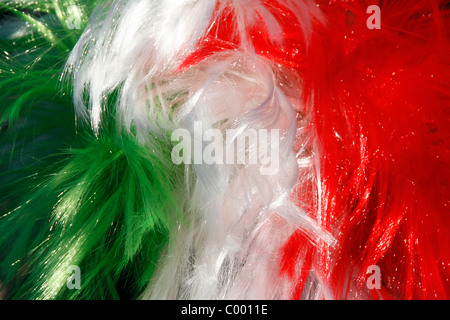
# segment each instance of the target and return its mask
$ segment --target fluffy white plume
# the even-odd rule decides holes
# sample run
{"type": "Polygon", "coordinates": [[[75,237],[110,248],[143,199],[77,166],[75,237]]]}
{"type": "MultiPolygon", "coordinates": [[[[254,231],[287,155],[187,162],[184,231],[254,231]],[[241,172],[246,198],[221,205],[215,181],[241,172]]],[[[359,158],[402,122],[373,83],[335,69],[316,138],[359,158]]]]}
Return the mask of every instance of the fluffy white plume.
{"type": "MultiPolygon", "coordinates": [[[[74,101],[78,114],[89,121],[97,134],[101,126],[101,114],[106,108],[107,98],[113,94],[117,97],[116,106],[119,125],[123,126],[129,133],[134,126],[138,138],[143,141],[149,131],[158,132],[161,128],[166,129],[170,122],[170,114],[165,107],[155,108],[155,96],[158,101],[161,95],[156,85],[161,81],[165,81],[170,73],[176,72],[183,61],[197,46],[199,41],[222,13],[232,9],[236,17],[236,30],[246,51],[253,51],[247,32],[248,27],[255,23],[258,17],[262,17],[268,32],[274,42],[282,42],[280,24],[261,0],[121,0],[107,3],[97,8],[84,32],[70,55],[67,65],[67,72],[73,80],[74,101]]],[[[309,1],[279,0],[292,9],[308,38],[311,31],[311,20],[322,19],[318,8],[309,1]]]]}
{"type": "Polygon", "coordinates": [[[149,130],[159,132],[159,127],[169,120],[167,114],[149,114],[149,106],[154,96],[152,84],[176,69],[183,59],[195,46],[209,24],[215,1],[177,0],[124,0],[114,2],[108,6],[99,7],[70,56],[67,70],[73,74],[74,100],[78,112],[87,117],[85,104],[87,104],[93,129],[98,133],[101,121],[101,114],[107,102],[105,97],[118,90],[118,100],[116,104],[120,124],[129,130],[133,124],[137,129],[139,138],[143,139],[149,130]],[[89,100],[84,99],[87,93],[89,100]]]}
{"type": "Polygon", "coordinates": [[[322,234],[303,210],[292,202],[290,194],[298,180],[299,167],[303,178],[311,179],[311,155],[307,153],[309,139],[306,119],[303,127],[297,128],[296,114],[303,111],[297,100],[299,83],[292,84],[294,76],[279,80],[274,75],[271,63],[262,59],[238,53],[223,53],[212,57],[185,72],[179,77],[162,88],[165,92],[187,92],[187,97],[176,109],[175,118],[179,128],[184,128],[195,137],[195,123],[201,123],[205,131],[212,128],[219,129],[226,137],[225,130],[236,129],[234,137],[237,141],[250,130],[275,129],[280,131],[279,170],[271,175],[261,174],[261,162],[254,164],[226,163],[222,165],[199,163],[186,168],[195,173],[187,225],[181,224],[177,234],[173,236],[156,276],[143,298],[170,299],[275,299],[288,298],[290,286],[283,284],[279,277],[279,250],[283,243],[292,232],[299,228],[305,231],[313,242],[322,237],[329,241],[326,235],[322,234]],[[296,158],[293,148],[295,140],[299,148],[296,158]]]}
{"type": "MultiPolygon", "coordinates": [[[[289,298],[289,287],[279,276],[279,249],[290,234],[300,227],[314,242],[320,238],[330,241],[315,225],[305,212],[291,200],[290,195],[297,183],[314,183],[308,120],[299,101],[301,85],[293,74],[275,69],[271,62],[256,56],[246,30],[261,17],[273,42],[282,42],[281,26],[269,9],[260,0],[122,0],[99,7],[70,57],[67,68],[73,79],[74,101],[79,114],[90,120],[95,133],[101,132],[102,111],[115,112],[120,129],[134,134],[142,143],[146,143],[146,137],[183,128],[195,137],[196,123],[201,123],[203,130],[216,129],[225,135],[226,129],[235,129],[232,141],[240,139],[250,130],[279,130],[278,171],[271,175],[262,174],[262,162],[251,164],[239,163],[217,164],[198,163],[186,166],[186,183],[190,196],[190,206],[185,209],[186,223],[180,222],[178,231],[170,236],[170,240],[157,271],[143,298],[171,299],[261,299],[289,298]],[[242,50],[217,54],[182,72],[178,68],[222,13],[231,8],[234,12],[242,50]],[[301,113],[303,120],[296,119],[301,113]]],[[[310,1],[279,0],[291,7],[308,38],[312,19],[320,19],[320,12],[310,1]]],[[[245,145],[236,148],[236,154],[250,154],[253,150],[245,145]]],[[[268,145],[258,144],[258,151],[268,145]]]]}

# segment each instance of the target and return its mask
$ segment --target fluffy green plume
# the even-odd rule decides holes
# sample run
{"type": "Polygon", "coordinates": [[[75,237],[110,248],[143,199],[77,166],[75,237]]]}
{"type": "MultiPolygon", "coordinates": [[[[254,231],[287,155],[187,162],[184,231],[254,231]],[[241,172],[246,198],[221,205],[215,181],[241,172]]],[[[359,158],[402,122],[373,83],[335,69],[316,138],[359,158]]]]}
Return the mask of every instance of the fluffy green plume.
{"type": "MultiPolygon", "coordinates": [[[[59,170],[45,175],[42,182],[21,198],[21,206],[3,216],[0,220],[0,245],[2,273],[15,279],[14,287],[8,289],[13,293],[11,297],[28,299],[41,298],[106,298],[110,299],[124,297],[135,298],[151,277],[160,250],[167,241],[169,232],[180,218],[174,194],[179,181],[183,180],[182,174],[159,160],[151,150],[125,138],[109,137],[102,135],[99,139],[91,139],[87,147],[68,151],[68,158],[57,165],[59,170]],[[68,268],[72,265],[79,266],[81,271],[81,290],[70,290],[65,286],[70,275],[68,268]],[[120,292],[118,288],[127,288],[125,292],[120,292]]],[[[164,150],[170,159],[170,146],[160,142],[160,151],[164,150]]]]}
{"type": "Polygon", "coordinates": [[[0,119],[1,123],[0,148],[0,278],[8,299],[103,299],[136,298],[151,278],[161,250],[168,241],[168,236],[182,220],[183,193],[177,186],[183,186],[183,171],[170,161],[171,144],[166,136],[151,137],[152,148],[144,146],[128,135],[116,132],[114,112],[105,113],[103,128],[98,136],[93,136],[90,127],[76,121],[70,93],[60,80],[67,56],[77,40],[91,10],[98,1],[0,1],[0,119]],[[67,285],[71,272],[70,266],[79,266],[81,273],[81,289],[70,289],[67,285]]]}
{"type": "Polygon", "coordinates": [[[91,8],[81,5],[77,6],[71,1],[0,1],[0,117],[1,133],[0,137],[1,201],[2,208],[7,204],[13,205],[17,194],[21,194],[24,190],[15,185],[25,178],[43,170],[56,159],[49,160],[47,156],[56,153],[66,146],[71,145],[75,137],[75,118],[70,95],[62,86],[60,80],[67,56],[79,37],[86,22],[84,17],[91,8]],[[74,15],[77,28],[68,29],[69,11],[74,15]]]}

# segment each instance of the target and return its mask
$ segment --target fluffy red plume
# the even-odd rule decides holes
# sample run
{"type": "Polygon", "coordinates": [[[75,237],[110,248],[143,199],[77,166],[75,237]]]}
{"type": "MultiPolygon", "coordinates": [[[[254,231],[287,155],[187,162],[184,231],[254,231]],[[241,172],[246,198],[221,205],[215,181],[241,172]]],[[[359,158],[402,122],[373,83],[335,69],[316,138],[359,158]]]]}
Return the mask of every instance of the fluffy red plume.
{"type": "MultiPolygon", "coordinates": [[[[448,4],[444,1],[380,1],[376,2],[356,1],[329,2],[322,1],[320,5],[328,22],[325,27],[319,26],[314,34],[311,47],[307,55],[304,73],[306,89],[305,101],[310,101],[317,141],[317,156],[320,160],[318,171],[320,182],[319,206],[311,213],[323,227],[337,238],[336,246],[320,245],[317,251],[312,251],[299,233],[293,234],[283,249],[283,271],[289,270],[299,261],[303,262],[302,270],[311,266],[321,275],[320,281],[328,285],[333,298],[448,299],[450,294],[450,210],[449,188],[450,76],[449,16],[448,4]],[[381,30],[367,28],[367,7],[372,4],[381,5],[381,30]],[[371,266],[379,267],[382,287],[369,290],[366,281],[371,266]]],[[[305,273],[301,272],[296,277],[293,298],[299,298],[304,287],[305,273]]]]}
{"type": "Polygon", "coordinates": [[[309,297],[312,288],[322,292],[314,297],[345,299],[363,298],[386,299],[444,299],[450,297],[450,202],[448,186],[450,175],[450,39],[448,34],[450,19],[449,2],[436,0],[400,1],[315,1],[320,14],[310,13],[311,21],[303,23],[289,1],[270,0],[261,2],[280,24],[283,38],[277,42],[270,37],[261,15],[243,32],[238,27],[241,16],[228,2],[218,3],[215,22],[198,48],[182,65],[186,68],[217,52],[236,49],[241,46],[245,37],[253,46],[255,53],[296,71],[302,80],[304,95],[300,98],[307,107],[315,135],[316,172],[319,188],[300,186],[294,196],[302,203],[314,203],[308,211],[322,228],[336,238],[334,246],[325,243],[313,244],[299,230],[293,234],[280,250],[280,277],[287,277],[292,283],[292,299],[309,297]],[[377,4],[381,9],[381,29],[369,29],[367,7],[377,4]],[[380,269],[381,287],[372,288],[365,282],[373,265],[380,269]]]}

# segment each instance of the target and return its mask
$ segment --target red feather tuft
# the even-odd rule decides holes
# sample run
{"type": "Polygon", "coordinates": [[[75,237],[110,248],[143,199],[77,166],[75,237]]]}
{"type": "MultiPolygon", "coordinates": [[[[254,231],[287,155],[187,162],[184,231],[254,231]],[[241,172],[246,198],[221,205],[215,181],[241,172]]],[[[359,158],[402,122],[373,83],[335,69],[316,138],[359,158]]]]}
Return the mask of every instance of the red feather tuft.
{"type": "MultiPolygon", "coordinates": [[[[314,267],[329,286],[334,298],[365,298],[369,291],[373,298],[418,299],[447,299],[450,295],[450,201],[449,197],[450,89],[450,40],[446,31],[450,20],[448,5],[443,1],[381,1],[382,30],[369,30],[366,25],[368,3],[364,1],[321,3],[328,26],[317,28],[305,61],[304,77],[306,88],[305,101],[310,101],[320,160],[321,204],[315,217],[324,229],[332,233],[337,239],[336,247],[320,244],[314,255],[314,267]],[[378,290],[368,290],[366,286],[367,270],[372,265],[379,266],[381,273],[382,287],[378,290]]],[[[284,255],[282,265],[296,259],[300,254],[291,248],[284,255]]],[[[298,298],[298,286],[304,281],[300,278],[292,296],[298,298]]],[[[293,234],[286,247],[297,240],[299,235],[293,234]]],[[[298,251],[304,251],[304,246],[298,242],[298,251]]]]}
{"type": "Polygon", "coordinates": [[[240,48],[244,48],[254,50],[256,54],[265,57],[277,64],[296,69],[300,68],[306,47],[305,39],[303,27],[300,23],[298,17],[298,12],[296,12],[301,10],[289,0],[266,0],[262,2],[260,11],[258,7],[251,9],[256,17],[249,17],[250,14],[240,13],[234,3],[226,1],[219,1],[216,7],[213,21],[209,27],[208,32],[199,45],[198,49],[189,56],[181,66],[182,70],[186,69],[195,64],[216,53],[228,50],[234,50],[240,48]],[[270,15],[279,26],[282,34],[282,42],[277,44],[267,31],[267,20],[263,15],[270,15]],[[241,20],[246,27],[245,30],[239,30],[238,25],[241,20]],[[250,44],[251,48],[245,47],[250,44]]]}

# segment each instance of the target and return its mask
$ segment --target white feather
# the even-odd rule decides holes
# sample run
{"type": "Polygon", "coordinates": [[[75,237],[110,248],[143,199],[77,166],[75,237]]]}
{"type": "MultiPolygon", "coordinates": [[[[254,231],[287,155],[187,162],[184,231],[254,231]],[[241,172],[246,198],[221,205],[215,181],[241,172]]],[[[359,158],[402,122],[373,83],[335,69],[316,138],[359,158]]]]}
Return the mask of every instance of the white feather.
{"type": "MultiPolygon", "coordinates": [[[[281,137],[280,150],[280,169],[274,176],[261,175],[261,163],[248,165],[237,164],[211,165],[204,164],[186,165],[186,186],[190,196],[190,206],[185,209],[186,223],[181,222],[177,231],[172,234],[155,276],[141,298],[172,299],[283,299],[290,296],[292,288],[287,279],[279,277],[279,250],[290,234],[299,228],[314,242],[320,239],[330,242],[330,238],[318,228],[302,208],[293,203],[290,196],[296,184],[315,184],[313,161],[307,118],[299,125],[296,119],[296,112],[305,112],[305,107],[299,104],[301,83],[296,80],[297,75],[288,75],[283,80],[276,77],[272,63],[255,55],[247,29],[261,17],[272,41],[281,44],[283,35],[280,23],[268,7],[258,0],[122,0],[99,7],[69,58],[66,69],[73,79],[74,99],[78,114],[89,120],[96,134],[101,133],[102,113],[108,106],[115,109],[119,128],[135,134],[142,143],[147,143],[146,137],[181,128],[193,133],[195,121],[200,121],[205,129],[235,130],[234,139],[240,138],[248,129],[278,129],[281,137]],[[197,48],[198,43],[220,16],[231,7],[236,16],[236,29],[241,41],[241,48],[234,51],[217,54],[183,72],[178,69],[188,55],[197,48]],[[300,145],[300,151],[294,152],[294,143],[300,145]],[[117,101],[109,101],[112,95],[117,93],[117,101]]],[[[312,21],[321,19],[320,10],[310,1],[278,0],[283,4],[291,7],[308,40],[312,21]]],[[[311,296],[320,291],[318,282],[311,281],[311,296]]]]}
{"type": "MultiPolygon", "coordinates": [[[[194,134],[193,123],[200,121],[204,128],[236,129],[237,139],[246,129],[275,128],[282,132],[282,146],[280,150],[280,170],[276,175],[266,176],[260,173],[261,164],[253,165],[226,164],[220,165],[194,164],[195,178],[191,202],[192,206],[188,209],[189,224],[181,226],[167,249],[156,274],[143,299],[288,299],[291,288],[288,281],[279,279],[279,250],[290,234],[300,227],[313,242],[321,239],[330,242],[330,238],[320,230],[301,208],[295,205],[289,197],[299,177],[298,161],[303,163],[303,170],[312,171],[311,156],[304,153],[296,159],[293,147],[297,131],[296,110],[304,108],[291,103],[300,92],[294,87],[281,89],[272,71],[273,67],[269,61],[242,53],[228,52],[214,56],[185,72],[179,77],[166,85],[167,92],[189,90],[187,100],[178,107],[175,115],[176,123],[194,134]]],[[[305,137],[304,142],[308,143],[309,139],[305,137]]],[[[310,179],[311,175],[302,175],[310,179]]]]}

